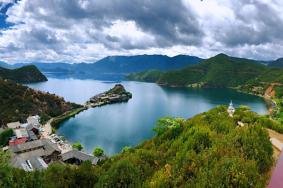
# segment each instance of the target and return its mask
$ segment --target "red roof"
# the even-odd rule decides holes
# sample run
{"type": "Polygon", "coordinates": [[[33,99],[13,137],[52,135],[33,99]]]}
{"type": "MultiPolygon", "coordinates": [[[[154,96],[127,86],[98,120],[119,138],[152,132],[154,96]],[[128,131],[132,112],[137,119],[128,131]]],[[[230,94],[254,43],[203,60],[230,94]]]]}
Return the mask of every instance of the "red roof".
{"type": "Polygon", "coordinates": [[[19,138],[14,140],[10,140],[9,142],[9,146],[18,145],[16,144],[21,144],[27,141],[27,137],[21,137],[23,138],[19,138]]]}
{"type": "Polygon", "coordinates": [[[283,152],[281,152],[280,157],[277,162],[275,169],[272,174],[271,181],[269,183],[268,188],[283,188],[283,152]]]}

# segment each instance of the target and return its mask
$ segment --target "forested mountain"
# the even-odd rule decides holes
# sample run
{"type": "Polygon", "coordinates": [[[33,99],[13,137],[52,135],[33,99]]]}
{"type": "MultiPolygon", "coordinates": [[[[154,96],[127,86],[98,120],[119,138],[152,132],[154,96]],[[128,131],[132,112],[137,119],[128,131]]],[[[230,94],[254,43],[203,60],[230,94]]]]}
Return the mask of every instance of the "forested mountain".
{"type": "Polygon", "coordinates": [[[43,120],[52,117],[60,115],[67,111],[71,110],[80,106],[72,103],[65,102],[64,99],[55,95],[34,90],[27,87],[5,79],[5,80],[0,78],[0,127],[5,124],[9,122],[18,121],[24,121],[28,116],[33,115],[40,115],[43,120]]]}
{"type": "Polygon", "coordinates": [[[59,163],[51,164],[46,170],[40,171],[26,172],[19,169],[14,169],[8,166],[8,157],[0,151],[0,173],[5,174],[0,180],[0,185],[19,187],[47,187],[260,187],[265,187],[272,164],[272,156],[273,152],[271,143],[267,131],[262,127],[271,126],[276,123],[266,117],[260,116],[250,111],[244,107],[237,109],[233,118],[229,117],[225,107],[222,106],[196,116],[188,120],[167,118],[160,119],[155,129],[157,135],[153,138],[145,142],[134,148],[126,148],[120,153],[95,166],[91,166],[91,162],[87,162],[78,167],[76,166],[59,163]],[[236,122],[242,122],[245,126],[240,128],[236,122]]]}
{"type": "Polygon", "coordinates": [[[8,79],[19,83],[31,83],[36,82],[47,81],[47,78],[38,70],[36,66],[32,65],[27,65],[29,66],[24,66],[20,68],[12,69],[11,69],[0,67],[0,77],[4,79],[8,79]]]}
{"type": "Polygon", "coordinates": [[[256,61],[247,59],[231,57],[224,54],[220,54],[196,65],[174,71],[169,71],[164,73],[158,72],[146,72],[135,74],[130,74],[127,79],[144,81],[148,80],[152,80],[162,85],[177,86],[185,86],[208,87],[235,87],[239,85],[245,84],[249,82],[283,82],[283,70],[274,68],[270,68],[264,65],[260,64],[256,61]]]}
{"type": "MultiPolygon", "coordinates": [[[[70,76],[83,78],[106,79],[123,79],[125,75],[129,74],[129,73],[145,71],[155,69],[155,70],[164,71],[172,70],[181,68],[201,62],[203,59],[194,56],[180,55],[174,57],[170,57],[162,55],[138,55],[134,56],[110,56],[102,59],[94,63],[80,63],[76,64],[60,63],[52,62],[54,63],[32,63],[32,65],[36,65],[40,71],[51,74],[61,74],[66,76],[70,76]]],[[[16,64],[15,67],[20,67],[26,64],[20,63],[22,64],[16,64]]]]}
{"type": "Polygon", "coordinates": [[[0,61],[0,67],[5,68],[12,68],[13,66],[6,63],[2,61],[0,61]]]}
{"type": "Polygon", "coordinates": [[[280,58],[270,63],[269,64],[270,67],[278,67],[283,68],[283,58],[280,58]]]}

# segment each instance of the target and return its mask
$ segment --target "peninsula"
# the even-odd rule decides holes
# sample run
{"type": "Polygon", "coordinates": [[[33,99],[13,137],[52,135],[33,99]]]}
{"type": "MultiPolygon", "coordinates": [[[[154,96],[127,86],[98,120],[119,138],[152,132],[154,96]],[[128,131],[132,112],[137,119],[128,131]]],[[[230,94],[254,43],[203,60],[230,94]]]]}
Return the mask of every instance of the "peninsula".
{"type": "Polygon", "coordinates": [[[126,102],[132,98],[132,94],[130,92],[126,91],[123,85],[121,84],[116,84],[113,88],[107,91],[94,96],[95,97],[93,97],[89,99],[91,100],[87,101],[86,106],[91,107],[95,107],[104,105],[108,104],[126,102]]]}

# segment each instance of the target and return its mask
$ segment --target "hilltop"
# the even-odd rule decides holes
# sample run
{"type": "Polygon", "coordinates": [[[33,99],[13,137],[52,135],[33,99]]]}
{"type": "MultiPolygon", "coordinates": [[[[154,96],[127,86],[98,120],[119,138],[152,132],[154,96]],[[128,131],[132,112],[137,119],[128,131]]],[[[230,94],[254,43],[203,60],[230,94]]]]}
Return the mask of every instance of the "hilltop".
{"type": "Polygon", "coordinates": [[[15,83],[11,81],[2,79],[0,77],[0,127],[5,124],[9,122],[20,121],[24,122],[27,117],[31,115],[40,115],[44,121],[52,117],[60,115],[67,111],[80,107],[80,105],[75,104],[67,102],[61,97],[55,96],[57,95],[37,91],[27,87],[20,84],[15,83]]]}
{"type": "Polygon", "coordinates": [[[40,72],[36,66],[32,65],[27,65],[29,66],[24,66],[19,68],[13,69],[11,69],[0,67],[0,77],[4,79],[8,79],[19,83],[31,83],[36,82],[47,81],[47,78],[40,72]]]}

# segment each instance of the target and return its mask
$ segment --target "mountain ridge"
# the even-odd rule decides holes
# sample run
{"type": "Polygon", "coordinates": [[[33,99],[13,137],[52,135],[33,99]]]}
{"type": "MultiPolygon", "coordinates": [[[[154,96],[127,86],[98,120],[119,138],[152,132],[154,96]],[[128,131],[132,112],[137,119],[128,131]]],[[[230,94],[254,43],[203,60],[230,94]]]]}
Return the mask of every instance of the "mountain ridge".
{"type": "Polygon", "coordinates": [[[0,77],[4,78],[2,79],[7,79],[20,83],[32,83],[36,82],[47,81],[47,80],[46,76],[42,74],[36,66],[32,65],[28,65],[19,68],[13,69],[11,69],[0,67],[0,77]]]}
{"type": "Polygon", "coordinates": [[[181,86],[204,87],[235,87],[239,85],[244,84],[258,77],[263,81],[267,81],[270,77],[271,72],[277,71],[279,70],[274,70],[264,65],[257,63],[259,61],[242,58],[232,57],[225,54],[219,54],[215,56],[203,61],[199,64],[188,67],[182,69],[160,73],[154,72],[150,74],[145,72],[141,73],[133,74],[128,75],[127,79],[141,81],[146,80],[150,77],[155,78],[154,82],[156,82],[161,85],[174,86],[181,86]],[[260,75],[265,75],[265,77],[260,77],[260,75]],[[150,76],[145,76],[146,73],[150,76]],[[159,74],[159,76],[155,75],[159,74]]]}

